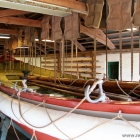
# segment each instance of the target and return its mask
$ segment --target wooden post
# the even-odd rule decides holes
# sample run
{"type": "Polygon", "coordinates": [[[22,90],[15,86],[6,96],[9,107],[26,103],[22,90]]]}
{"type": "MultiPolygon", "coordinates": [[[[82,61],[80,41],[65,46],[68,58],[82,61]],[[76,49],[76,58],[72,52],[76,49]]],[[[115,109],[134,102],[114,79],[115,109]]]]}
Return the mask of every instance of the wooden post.
{"type": "Polygon", "coordinates": [[[94,81],[96,81],[96,29],[95,27],[94,38],[94,61],[92,63],[94,62],[94,66],[93,64],[94,68],[94,81]]]}
{"type": "Polygon", "coordinates": [[[131,23],[131,81],[133,81],[133,28],[131,23]]]}
{"type": "Polygon", "coordinates": [[[120,42],[120,81],[122,81],[122,31],[118,32],[121,34],[119,34],[120,42]]]}
{"type": "Polygon", "coordinates": [[[64,58],[65,47],[65,43],[64,34],[62,37],[62,44],[61,48],[63,49],[59,49],[62,51],[60,51],[61,55],[60,57],[61,57],[60,69],[61,73],[61,77],[64,77],[64,62],[65,56],[64,58]]]}
{"type": "Polygon", "coordinates": [[[54,41],[54,83],[56,83],[56,41],[54,41]]]}

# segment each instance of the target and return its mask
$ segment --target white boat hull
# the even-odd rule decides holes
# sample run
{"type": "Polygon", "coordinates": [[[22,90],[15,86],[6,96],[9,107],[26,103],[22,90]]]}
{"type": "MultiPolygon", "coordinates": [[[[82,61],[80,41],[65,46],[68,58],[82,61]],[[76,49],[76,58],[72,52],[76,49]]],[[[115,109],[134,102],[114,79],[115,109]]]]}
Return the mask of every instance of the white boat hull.
{"type": "MultiPolygon", "coordinates": [[[[22,114],[26,121],[27,121],[26,123],[24,120],[21,116],[19,110],[19,103],[17,99],[14,99],[13,102],[12,102],[12,98],[5,94],[1,92],[0,93],[0,109],[2,113],[9,117],[13,120],[19,123],[21,123],[34,130],[37,131],[44,133],[57,138],[61,140],[67,140],[71,138],[71,139],[78,140],[90,140],[97,139],[95,140],[110,139],[108,140],[117,139],[124,139],[123,134],[140,134],[140,131],[126,122],[121,120],[114,120],[105,124],[101,124],[107,121],[111,119],[100,118],[72,113],[55,122],[53,124],[48,115],[49,114],[52,120],[54,121],[66,114],[67,112],[50,109],[46,108],[48,112],[48,114],[47,113],[44,107],[37,107],[33,104],[22,101],[20,101],[22,114]],[[49,125],[43,128],[39,128],[33,127],[34,126],[35,126],[40,127],[45,125],[49,125]],[[30,124],[34,125],[33,126],[30,125],[27,123],[28,121],[30,124]],[[82,136],[78,137],[76,137],[80,135],[82,136]],[[13,108],[14,114],[12,111],[13,108]]],[[[140,121],[138,122],[130,121],[130,123],[139,128],[140,128],[140,121]]],[[[131,136],[130,139],[132,139],[131,136]]]]}

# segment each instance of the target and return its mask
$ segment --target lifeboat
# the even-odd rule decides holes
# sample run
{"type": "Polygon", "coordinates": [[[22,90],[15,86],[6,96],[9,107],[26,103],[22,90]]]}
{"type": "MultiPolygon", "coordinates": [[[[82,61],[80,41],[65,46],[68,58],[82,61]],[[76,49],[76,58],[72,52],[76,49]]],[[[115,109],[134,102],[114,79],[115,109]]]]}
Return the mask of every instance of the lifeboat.
{"type": "Polygon", "coordinates": [[[7,116],[14,122],[24,130],[35,137],[36,139],[41,140],[91,140],[95,139],[100,140],[104,138],[111,140],[112,139],[122,139],[125,137],[132,139],[131,137],[126,137],[131,134],[137,137],[140,132],[140,101],[113,101],[108,99],[102,89],[102,80],[95,83],[90,87],[89,85],[85,89],[85,96],[82,100],[80,99],[59,98],[47,96],[42,94],[38,93],[31,89],[28,89],[25,85],[23,89],[19,90],[7,86],[1,83],[0,86],[0,110],[3,114],[7,116]],[[97,99],[93,100],[90,98],[90,94],[97,84],[98,84],[100,91],[100,95],[97,99]]]}

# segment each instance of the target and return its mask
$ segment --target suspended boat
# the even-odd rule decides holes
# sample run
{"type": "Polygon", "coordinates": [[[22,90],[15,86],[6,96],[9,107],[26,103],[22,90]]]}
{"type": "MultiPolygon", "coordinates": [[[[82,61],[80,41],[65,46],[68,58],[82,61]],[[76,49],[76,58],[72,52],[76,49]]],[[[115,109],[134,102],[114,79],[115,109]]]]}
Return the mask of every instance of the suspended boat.
{"type": "Polygon", "coordinates": [[[83,100],[75,99],[71,99],[50,97],[37,93],[33,90],[26,87],[25,82],[23,82],[24,87],[20,92],[15,88],[8,87],[2,84],[0,86],[0,108],[1,112],[10,118],[18,125],[27,132],[32,135],[35,135],[38,140],[43,140],[47,139],[52,140],[92,140],[93,138],[98,139],[103,139],[104,137],[108,139],[116,138],[117,139],[125,137],[125,135],[130,134],[138,134],[140,130],[140,102],[132,101],[128,102],[120,101],[110,101],[103,92],[101,82],[103,81],[99,81],[94,83],[92,87],[87,86],[85,90],[85,97],[83,100]],[[91,100],[89,95],[94,88],[98,84],[100,88],[100,94],[99,98],[95,100],[91,100]]]}

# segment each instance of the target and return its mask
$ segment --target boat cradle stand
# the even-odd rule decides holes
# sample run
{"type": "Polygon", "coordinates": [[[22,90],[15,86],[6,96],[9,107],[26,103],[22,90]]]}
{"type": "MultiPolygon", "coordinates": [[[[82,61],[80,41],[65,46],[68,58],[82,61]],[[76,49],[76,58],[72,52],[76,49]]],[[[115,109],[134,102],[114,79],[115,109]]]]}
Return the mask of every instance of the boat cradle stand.
{"type": "MultiPolygon", "coordinates": [[[[27,137],[28,138],[20,139],[23,140],[30,140],[32,136],[25,131],[16,124],[15,124],[13,121],[11,125],[11,121],[10,118],[9,118],[2,113],[0,111],[0,116],[1,120],[0,125],[0,140],[6,140],[7,134],[8,134],[8,130],[12,124],[13,126],[13,127],[27,137]]],[[[35,138],[34,138],[31,140],[35,140],[35,138]]]]}

